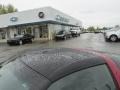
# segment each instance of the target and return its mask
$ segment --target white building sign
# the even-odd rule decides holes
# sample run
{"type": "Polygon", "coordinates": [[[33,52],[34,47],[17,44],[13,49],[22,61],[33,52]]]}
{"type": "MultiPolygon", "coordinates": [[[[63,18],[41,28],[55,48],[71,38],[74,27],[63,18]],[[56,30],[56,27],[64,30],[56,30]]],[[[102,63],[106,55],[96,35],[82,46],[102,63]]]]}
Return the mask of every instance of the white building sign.
{"type": "Polygon", "coordinates": [[[57,14],[55,19],[58,21],[68,23],[69,21],[70,20],[66,18],[59,15],[58,16],[57,14]]]}

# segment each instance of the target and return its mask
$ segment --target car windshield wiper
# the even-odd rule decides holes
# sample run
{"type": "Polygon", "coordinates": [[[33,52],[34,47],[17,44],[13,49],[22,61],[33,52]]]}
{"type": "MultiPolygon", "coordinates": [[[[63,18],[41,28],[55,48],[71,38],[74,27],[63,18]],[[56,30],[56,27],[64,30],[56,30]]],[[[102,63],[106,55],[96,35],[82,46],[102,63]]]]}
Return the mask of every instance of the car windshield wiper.
{"type": "Polygon", "coordinates": [[[111,86],[108,84],[104,85],[110,90],[111,90],[111,86]]]}
{"type": "Polygon", "coordinates": [[[17,58],[23,55],[25,55],[23,54],[29,50],[31,49],[27,49],[22,51],[16,53],[16,54],[12,56],[8,59],[2,62],[0,62],[0,69],[5,65],[16,60],[17,58]]]}
{"type": "Polygon", "coordinates": [[[3,66],[3,63],[6,63],[4,62],[6,61],[0,63],[0,70],[3,66]]]}
{"type": "Polygon", "coordinates": [[[0,65],[0,68],[2,68],[2,65],[0,65]]]}
{"type": "Polygon", "coordinates": [[[17,59],[15,58],[18,58],[22,53],[21,51],[20,53],[16,53],[18,54],[12,56],[8,59],[2,62],[0,62],[0,69],[5,65],[15,60],[17,59]]]}

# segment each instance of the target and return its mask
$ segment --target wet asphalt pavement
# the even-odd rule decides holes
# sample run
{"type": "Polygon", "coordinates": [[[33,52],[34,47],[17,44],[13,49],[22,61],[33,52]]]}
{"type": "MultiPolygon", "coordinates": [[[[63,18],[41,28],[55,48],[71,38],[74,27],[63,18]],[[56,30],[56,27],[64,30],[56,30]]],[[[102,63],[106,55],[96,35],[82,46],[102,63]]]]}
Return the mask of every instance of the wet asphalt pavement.
{"type": "Polygon", "coordinates": [[[71,48],[78,48],[78,49],[80,48],[89,49],[105,52],[111,53],[120,54],[120,41],[118,42],[105,42],[103,35],[104,34],[98,33],[100,34],[88,33],[84,33],[86,34],[82,34],[80,35],[82,36],[73,38],[63,41],[65,40],[61,41],[51,41],[42,43],[38,42],[33,42],[33,44],[28,44],[20,46],[9,46],[5,44],[0,44],[0,63],[5,61],[9,61],[12,57],[12,56],[17,55],[23,51],[27,51],[26,50],[40,47],[41,48],[54,48],[58,47],[71,48]]]}

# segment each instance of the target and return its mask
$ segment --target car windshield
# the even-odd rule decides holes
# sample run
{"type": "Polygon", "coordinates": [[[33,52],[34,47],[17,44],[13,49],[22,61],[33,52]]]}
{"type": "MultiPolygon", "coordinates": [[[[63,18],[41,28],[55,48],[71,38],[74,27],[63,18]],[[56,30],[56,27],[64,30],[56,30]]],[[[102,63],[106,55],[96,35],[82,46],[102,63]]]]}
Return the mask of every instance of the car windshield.
{"type": "Polygon", "coordinates": [[[72,31],[78,31],[74,29],[71,29],[73,30],[69,30],[72,31]]]}
{"type": "Polygon", "coordinates": [[[25,35],[19,35],[15,36],[15,38],[20,38],[24,36],[25,35]]]}
{"type": "Polygon", "coordinates": [[[110,74],[109,71],[105,65],[99,65],[101,66],[96,66],[91,68],[79,71],[71,74],[57,81],[51,85],[48,89],[49,90],[116,90],[114,83],[110,74]]]}
{"type": "Polygon", "coordinates": [[[59,35],[64,34],[65,31],[61,31],[57,33],[59,35]]]}
{"type": "Polygon", "coordinates": [[[11,65],[7,65],[1,69],[0,70],[0,90],[29,90],[28,86],[27,85],[24,81],[19,80],[16,76],[11,70],[12,69],[8,69],[11,68],[9,66],[11,65]]]}

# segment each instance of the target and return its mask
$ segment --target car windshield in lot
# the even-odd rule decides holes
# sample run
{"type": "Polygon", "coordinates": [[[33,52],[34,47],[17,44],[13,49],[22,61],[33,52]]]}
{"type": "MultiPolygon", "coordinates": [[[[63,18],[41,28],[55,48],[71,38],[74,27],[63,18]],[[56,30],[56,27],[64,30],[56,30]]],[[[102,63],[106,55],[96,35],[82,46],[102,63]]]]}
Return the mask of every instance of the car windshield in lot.
{"type": "Polygon", "coordinates": [[[16,36],[14,37],[16,38],[21,38],[25,35],[18,35],[16,36]]]}
{"type": "Polygon", "coordinates": [[[47,89],[50,90],[116,90],[116,87],[109,72],[109,71],[105,65],[101,65],[97,66],[83,70],[77,72],[72,74],[65,77],[60,80],[57,81],[47,89]]]}
{"type": "Polygon", "coordinates": [[[61,31],[57,33],[59,35],[64,34],[64,30],[61,31]]]}
{"type": "MultiPolygon", "coordinates": [[[[88,90],[90,89],[93,90],[91,89],[100,90],[98,89],[103,90],[109,90],[109,88],[111,88],[110,90],[117,90],[114,88],[116,88],[113,81],[108,69],[107,68],[105,65],[100,65],[98,66],[97,66],[90,68],[82,70],[67,76],[67,77],[62,78],[64,79],[59,80],[49,87],[48,90],[88,90]],[[87,84],[87,88],[86,86],[87,84]]],[[[38,86],[30,87],[28,86],[28,82],[24,82],[28,79],[26,77],[26,80],[23,80],[17,77],[20,77],[15,75],[18,75],[16,74],[15,73],[11,71],[11,66],[12,68],[11,64],[9,64],[7,65],[0,70],[0,90],[33,90],[32,88],[36,87],[38,86]]],[[[34,89],[37,90],[39,89],[34,89]]],[[[24,74],[26,74],[25,72],[24,74]]]]}
{"type": "MultiPolygon", "coordinates": [[[[115,86],[114,81],[110,72],[107,66],[103,64],[104,65],[100,65],[84,69],[71,74],[66,76],[52,84],[48,89],[49,90],[116,90],[116,84],[115,86]]],[[[27,68],[27,72],[25,71],[24,73],[20,71],[18,71],[20,67],[18,66],[23,66],[25,65],[21,65],[20,62],[14,63],[12,62],[4,66],[0,69],[0,90],[39,90],[36,84],[34,87],[35,83],[33,82],[37,82],[37,84],[39,84],[39,77],[40,79],[39,75],[37,76],[36,77],[36,72],[33,72],[32,70],[28,70],[27,68]],[[27,77],[31,76],[33,73],[32,77],[33,75],[38,81],[35,81],[34,78],[32,78],[30,77],[31,80],[30,81],[27,77]],[[37,89],[33,88],[36,87],[37,89]],[[29,75],[29,76],[27,75],[28,73],[29,75]],[[32,73],[30,72],[32,71],[32,73]],[[31,84],[32,86],[30,86],[31,84]]],[[[111,54],[107,54],[114,60],[116,60],[120,62],[120,55],[111,54]]]]}

